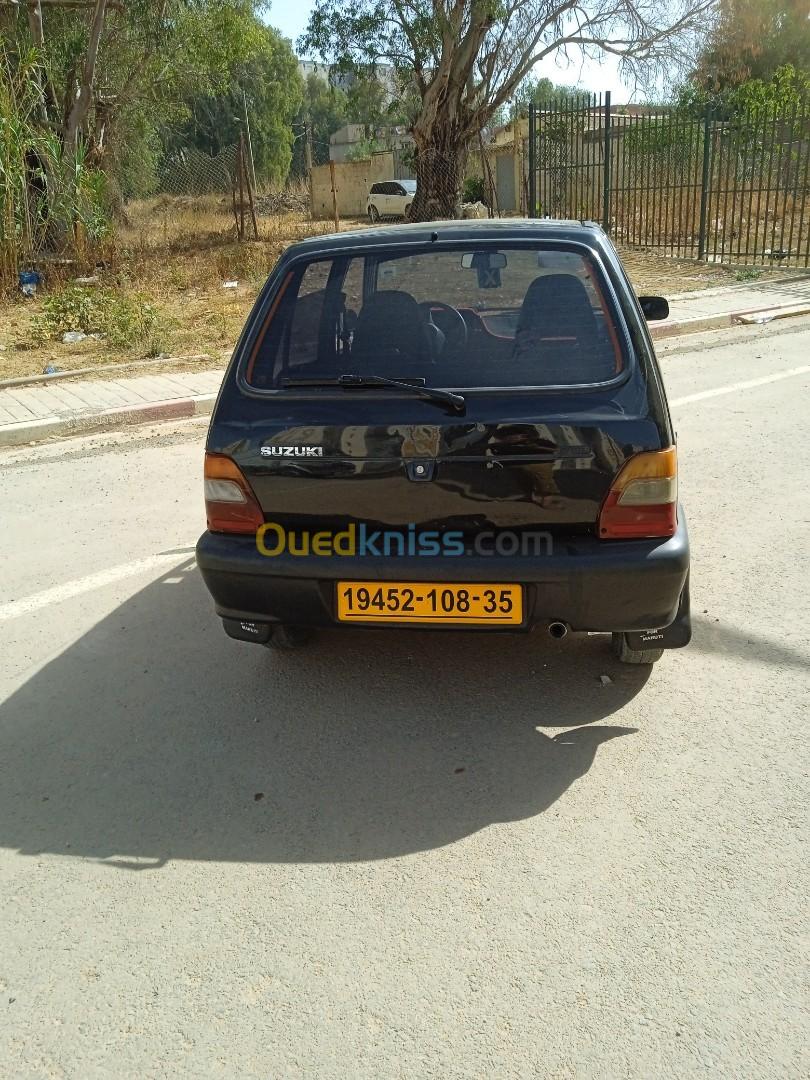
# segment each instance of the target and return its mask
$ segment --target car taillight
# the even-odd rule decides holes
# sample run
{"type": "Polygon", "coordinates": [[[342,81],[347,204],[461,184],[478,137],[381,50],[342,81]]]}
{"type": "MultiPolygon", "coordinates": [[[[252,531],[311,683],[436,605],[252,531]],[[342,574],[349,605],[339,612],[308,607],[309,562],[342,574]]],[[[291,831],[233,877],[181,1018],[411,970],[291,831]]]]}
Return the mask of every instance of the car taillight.
{"type": "Polygon", "coordinates": [[[599,538],[606,539],[668,537],[675,533],[677,526],[677,460],[675,446],[665,450],[640,453],[629,459],[616,476],[601,509],[598,530],[599,538]]]}
{"type": "Polygon", "coordinates": [[[204,470],[204,487],[207,523],[210,532],[252,534],[264,523],[264,516],[249,483],[233,460],[227,456],[206,452],[204,470]]]}

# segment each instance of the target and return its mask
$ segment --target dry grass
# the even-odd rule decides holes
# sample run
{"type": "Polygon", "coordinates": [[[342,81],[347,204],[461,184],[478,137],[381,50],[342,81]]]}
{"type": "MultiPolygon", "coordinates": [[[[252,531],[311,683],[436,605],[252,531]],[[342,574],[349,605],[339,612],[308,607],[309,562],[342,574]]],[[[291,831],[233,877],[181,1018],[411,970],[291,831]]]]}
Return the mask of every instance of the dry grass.
{"type": "MultiPolygon", "coordinates": [[[[238,242],[230,197],[160,197],[129,204],[117,232],[114,255],[94,272],[100,284],[127,292],[137,292],[158,308],[164,326],[158,338],[160,352],[167,355],[208,354],[212,360],[200,366],[219,367],[232,347],[259,290],[284,248],[301,238],[332,232],[330,222],[311,221],[300,212],[259,217],[259,241],[238,242]],[[238,281],[236,289],[223,289],[224,281],[238,281]]],[[[37,298],[28,302],[16,297],[0,302],[0,379],[39,374],[50,363],[63,371],[144,357],[146,346],[115,350],[102,340],[89,339],[70,345],[57,341],[35,346],[31,331],[31,320],[42,312],[42,294],[67,280],[85,273],[88,269],[76,267],[51,271],[37,298]]],[[[353,228],[363,222],[342,222],[342,228],[353,228]]]]}
{"type": "MultiPolygon", "coordinates": [[[[100,284],[129,293],[140,293],[160,311],[162,326],[156,340],[126,349],[112,349],[105,341],[89,338],[72,346],[58,341],[34,345],[30,320],[42,311],[42,297],[27,302],[17,297],[0,302],[0,379],[40,374],[48,364],[67,370],[144,358],[148,348],[169,356],[206,354],[211,359],[196,362],[201,366],[219,367],[232,348],[260,287],[285,247],[301,238],[332,232],[331,222],[309,220],[307,216],[293,212],[259,217],[259,241],[237,242],[230,197],[160,197],[128,204],[109,258],[96,272],[100,284]],[[223,289],[224,281],[238,281],[236,289],[223,289]]],[[[734,282],[734,274],[727,268],[670,259],[653,253],[626,250],[624,254],[630,276],[639,292],[674,293],[734,282]]],[[[44,292],[87,270],[73,267],[47,275],[44,292]]],[[[354,220],[340,223],[344,230],[363,226],[366,222],[354,220]]]]}

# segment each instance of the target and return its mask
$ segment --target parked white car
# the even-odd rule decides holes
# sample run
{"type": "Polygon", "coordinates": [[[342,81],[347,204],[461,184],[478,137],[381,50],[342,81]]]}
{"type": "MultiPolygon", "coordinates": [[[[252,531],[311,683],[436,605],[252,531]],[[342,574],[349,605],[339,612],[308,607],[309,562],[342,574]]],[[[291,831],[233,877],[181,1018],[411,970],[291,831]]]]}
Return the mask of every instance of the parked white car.
{"type": "Polygon", "coordinates": [[[371,187],[367,201],[367,213],[370,220],[373,224],[382,218],[393,217],[408,218],[411,206],[416,193],[416,180],[399,180],[376,183],[371,187]]]}

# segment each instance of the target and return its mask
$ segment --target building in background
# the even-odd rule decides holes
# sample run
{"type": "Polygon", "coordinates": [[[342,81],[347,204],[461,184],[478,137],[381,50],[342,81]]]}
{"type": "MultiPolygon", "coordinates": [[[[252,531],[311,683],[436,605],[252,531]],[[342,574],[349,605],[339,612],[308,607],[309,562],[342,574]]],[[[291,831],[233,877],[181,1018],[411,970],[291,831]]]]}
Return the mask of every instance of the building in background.
{"type": "MultiPolygon", "coordinates": [[[[326,83],[347,91],[356,83],[358,77],[353,73],[342,73],[332,70],[330,65],[307,59],[299,58],[298,63],[299,72],[305,81],[309,75],[314,75],[326,83]]],[[[384,102],[386,105],[397,96],[398,92],[395,71],[392,65],[380,64],[375,67],[374,76],[383,88],[384,102]]]]}
{"type": "Polygon", "coordinates": [[[370,129],[365,124],[349,123],[340,128],[330,136],[330,160],[339,163],[353,160],[360,156],[368,156],[368,153],[388,150],[400,152],[409,150],[413,145],[413,139],[403,126],[381,126],[370,129]]]}

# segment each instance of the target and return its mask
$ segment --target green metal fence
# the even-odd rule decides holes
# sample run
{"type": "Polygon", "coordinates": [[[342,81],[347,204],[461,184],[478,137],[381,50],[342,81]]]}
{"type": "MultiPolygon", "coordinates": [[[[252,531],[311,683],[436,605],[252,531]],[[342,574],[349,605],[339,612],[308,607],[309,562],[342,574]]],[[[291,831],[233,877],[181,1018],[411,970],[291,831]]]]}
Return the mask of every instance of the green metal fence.
{"type": "Polygon", "coordinates": [[[528,160],[529,205],[532,216],[596,220],[619,242],[676,256],[716,262],[807,267],[810,263],[810,99],[799,100],[781,113],[765,107],[723,116],[709,111],[701,115],[673,107],[612,105],[610,92],[530,109],[528,160]]]}

